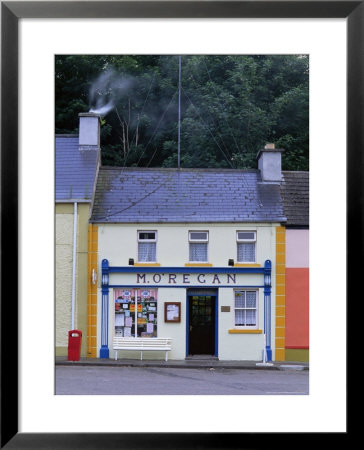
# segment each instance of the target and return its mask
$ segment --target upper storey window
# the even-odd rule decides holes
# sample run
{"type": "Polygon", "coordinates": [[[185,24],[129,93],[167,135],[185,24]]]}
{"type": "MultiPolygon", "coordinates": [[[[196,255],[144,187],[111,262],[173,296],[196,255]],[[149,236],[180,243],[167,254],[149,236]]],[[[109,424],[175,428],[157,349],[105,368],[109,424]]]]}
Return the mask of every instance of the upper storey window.
{"type": "Polygon", "coordinates": [[[138,231],[138,262],[156,262],[156,255],[157,231],[146,231],[138,231]]]}
{"type": "Polygon", "coordinates": [[[189,262],[208,262],[208,240],[209,236],[207,231],[189,231],[189,262]]]}
{"type": "Polygon", "coordinates": [[[237,262],[243,262],[250,263],[256,261],[256,231],[237,231],[237,262]]]}

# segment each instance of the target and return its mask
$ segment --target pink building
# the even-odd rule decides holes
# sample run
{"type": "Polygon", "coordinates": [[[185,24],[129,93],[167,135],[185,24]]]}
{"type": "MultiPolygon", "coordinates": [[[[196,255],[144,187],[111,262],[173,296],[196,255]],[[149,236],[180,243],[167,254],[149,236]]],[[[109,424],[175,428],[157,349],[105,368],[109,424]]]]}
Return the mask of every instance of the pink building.
{"type": "Polygon", "coordinates": [[[285,361],[309,361],[309,355],[309,173],[300,171],[283,171],[283,181],[281,185],[281,191],[285,214],[287,218],[286,227],[286,243],[285,247],[286,257],[285,262],[286,266],[285,271],[285,321],[286,325],[285,336],[285,361]]]}

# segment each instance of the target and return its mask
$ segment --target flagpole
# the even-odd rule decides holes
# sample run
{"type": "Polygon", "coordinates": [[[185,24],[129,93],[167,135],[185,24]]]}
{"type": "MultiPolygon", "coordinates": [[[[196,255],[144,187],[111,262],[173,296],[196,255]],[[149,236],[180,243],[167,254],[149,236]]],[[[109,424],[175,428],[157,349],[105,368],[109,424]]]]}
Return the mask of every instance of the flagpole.
{"type": "Polygon", "coordinates": [[[178,94],[178,168],[180,168],[180,138],[181,118],[181,54],[179,57],[179,75],[178,94]]]}

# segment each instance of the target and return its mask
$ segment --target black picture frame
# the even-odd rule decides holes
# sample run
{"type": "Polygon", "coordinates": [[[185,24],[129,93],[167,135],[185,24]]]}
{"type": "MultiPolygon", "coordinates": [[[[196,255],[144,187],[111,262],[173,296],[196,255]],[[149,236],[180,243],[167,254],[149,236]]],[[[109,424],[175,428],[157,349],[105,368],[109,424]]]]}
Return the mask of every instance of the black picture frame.
{"type": "MultiPolygon", "coordinates": [[[[18,433],[18,356],[17,347],[18,325],[7,319],[18,315],[17,295],[18,277],[18,130],[18,22],[22,18],[210,18],[347,18],[347,72],[348,76],[347,95],[347,245],[347,300],[350,296],[350,289],[355,289],[355,282],[360,279],[363,272],[362,252],[363,248],[363,198],[364,98],[364,1],[238,1],[110,1],[75,1],[1,2],[1,448],[17,449],[116,448],[124,449],[149,448],[255,448],[260,446],[260,438],[270,439],[271,435],[266,433],[259,436],[253,433],[246,433],[242,442],[240,433],[155,433],[125,434],[103,433],[18,433]],[[8,344],[9,333],[12,337],[12,346],[8,344]],[[13,105],[12,109],[6,108],[9,104],[13,105]],[[11,290],[11,302],[8,297],[11,290]]],[[[280,447],[286,444],[292,436],[279,435],[280,447]]],[[[349,433],[338,433],[345,436],[349,433]]]]}

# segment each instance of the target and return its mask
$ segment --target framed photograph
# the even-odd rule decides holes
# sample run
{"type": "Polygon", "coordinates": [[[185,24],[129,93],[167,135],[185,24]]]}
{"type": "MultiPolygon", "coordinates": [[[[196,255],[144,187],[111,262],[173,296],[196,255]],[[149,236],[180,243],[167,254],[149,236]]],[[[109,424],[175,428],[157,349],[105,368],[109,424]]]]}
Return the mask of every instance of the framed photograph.
{"type": "MultiPolygon", "coordinates": [[[[108,410],[107,399],[98,397],[101,407],[96,408],[85,396],[63,397],[53,395],[54,360],[44,362],[54,349],[52,297],[54,293],[52,263],[54,199],[53,195],[54,169],[44,170],[40,160],[30,174],[22,164],[19,149],[26,144],[35,154],[25,156],[34,160],[38,146],[47,146],[50,155],[54,146],[54,112],[51,107],[29,115],[29,121],[44,120],[37,130],[29,129],[27,134],[20,133],[27,121],[19,105],[26,93],[25,86],[36,93],[40,102],[46,97],[53,98],[54,91],[40,88],[35,79],[45,76],[53,84],[54,68],[52,64],[43,72],[40,67],[41,53],[47,45],[52,28],[64,26],[62,36],[67,37],[68,29],[79,19],[83,24],[90,23],[103,51],[109,50],[104,36],[98,27],[99,23],[123,21],[120,31],[126,25],[133,26],[138,19],[146,28],[157,21],[168,24],[163,39],[175,45],[163,51],[177,53],[183,50],[183,41],[196,26],[200,27],[210,21],[219,40],[210,51],[215,54],[228,52],[221,44],[227,37],[228,28],[220,29],[222,22],[241,26],[278,23],[283,20],[292,25],[284,39],[289,42],[299,20],[323,21],[331,25],[344,20],[346,27],[346,102],[343,109],[346,134],[346,169],[332,171],[325,195],[321,204],[321,210],[327,210],[327,205],[340,204],[341,209],[332,216],[326,231],[331,231],[339,224],[343,231],[335,242],[341,249],[340,257],[334,256],[329,245],[325,254],[317,259],[317,246],[312,247],[312,262],[317,271],[321,270],[318,284],[326,285],[326,294],[320,297],[330,299],[327,286],[335,279],[336,284],[329,292],[341,290],[342,311],[346,311],[346,301],[354,296],[354,288],[363,271],[362,253],[363,245],[363,158],[364,138],[363,113],[364,83],[364,1],[263,1],[149,1],[55,1],[1,1],[1,287],[1,448],[104,448],[106,439],[110,448],[128,449],[145,447],[162,448],[174,445],[179,448],[240,448],[243,437],[245,447],[254,447],[280,433],[334,432],[347,436],[342,419],[339,428],[332,428],[328,422],[321,424],[322,414],[314,429],[313,421],[321,408],[303,412],[302,404],[295,411],[300,415],[294,425],[281,419],[282,407],[292,412],[291,398],[278,398],[282,406],[264,405],[270,420],[280,419],[281,427],[272,428],[271,424],[247,425],[251,417],[261,417],[263,398],[248,399],[260,404],[256,411],[252,404],[245,422],[230,399],[221,399],[216,410],[216,399],[197,402],[189,409],[187,400],[181,397],[178,410],[188,421],[171,417],[172,422],[188,428],[172,429],[169,422],[156,431],[151,422],[142,430],[134,409],[130,416],[139,429],[113,430],[113,419],[106,419],[108,410]],[[23,55],[21,27],[31,22],[49,25],[38,41],[45,43],[34,62],[32,72],[28,74],[28,85],[19,85],[24,67],[20,62],[23,55]],[[32,196],[33,208],[24,213],[26,201],[21,194],[34,184],[42,196],[32,196]],[[106,414],[96,414],[101,426],[86,429],[87,415],[95,409],[106,414]],[[28,402],[27,427],[22,419],[25,398],[31,389],[40,401],[28,402]],[[345,180],[346,190],[331,195],[335,179],[345,180]],[[30,307],[41,314],[25,322],[22,310],[30,307]],[[84,415],[77,421],[68,417],[70,406],[84,415]],[[181,21],[184,32],[172,38],[169,34],[181,21]],[[207,413],[208,421],[190,419],[203,409],[207,413]],[[223,411],[229,412],[229,423],[221,429],[223,411]],[[21,384],[23,373],[34,388],[21,384]],[[58,408],[64,413],[60,419],[53,418],[58,408]],[[24,341],[33,346],[33,353],[24,348],[24,341]],[[45,428],[46,418],[54,421],[45,428]],[[39,230],[48,230],[44,236],[39,230]],[[62,419],[66,424],[62,429],[62,419]]],[[[329,346],[322,345],[314,358],[317,367],[329,367],[340,354],[339,380],[341,389],[335,391],[335,405],[339,405],[341,420],[346,411],[345,358],[346,339],[342,338],[329,346]]],[[[308,402],[318,395],[326,395],[319,405],[334,410],[331,393],[321,388],[321,382],[314,384],[308,402]]],[[[321,147],[327,158],[315,176],[331,174],[333,153],[323,138],[321,147]]],[[[321,318],[327,335],[334,335],[333,322],[330,318],[334,308],[324,302],[321,318]]],[[[150,27],[145,37],[143,28],[136,28],[129,36],[130,42],[143,35],[145,45],[153,34],[150,27]]],[[[74,53],[82,52],[79,41],[87,42],[86,36],[80,33],[74,43],[74,53]]],[[[313,114],[312,123],[325,125],[326,117],[313,114]]],[[[171,303],[170,317],[180,310],[180,302],[171,303]]],[[[337,133],[334,123],[326,137],[330,143],[337,133]]],[[[59,46],[49,50],[52,55],[70,51],[59,46]]],[[[114,34],[109,46],[127,41],[114,34]]],[[[268,43],[275,33],[267,34],[263,25],[261,35],[268,43]]],[[[168,412],[169,406],[164,399],[157,403],[168,412]]],[[[144,54],[142,41],[133,51],[144,54]]],[[[194,41],[208,41],[201,32],[194,41]]],[[[337,93],[333,87],[330,98],[336,99],[337,93]]],[[[278,45],[272,52],[281,53],[278,45]]],[[[236,45],[237,40],[231,39],[230,44],[236,45]]],[[[293,45],[288,53],[297,51],[293,45]]]]}
{"type": "Polygon", "coordinates": [[[168,323],[179,323],[181,320],[181,302],[165,302],[164,305],[164,321],[168,323]]]}

